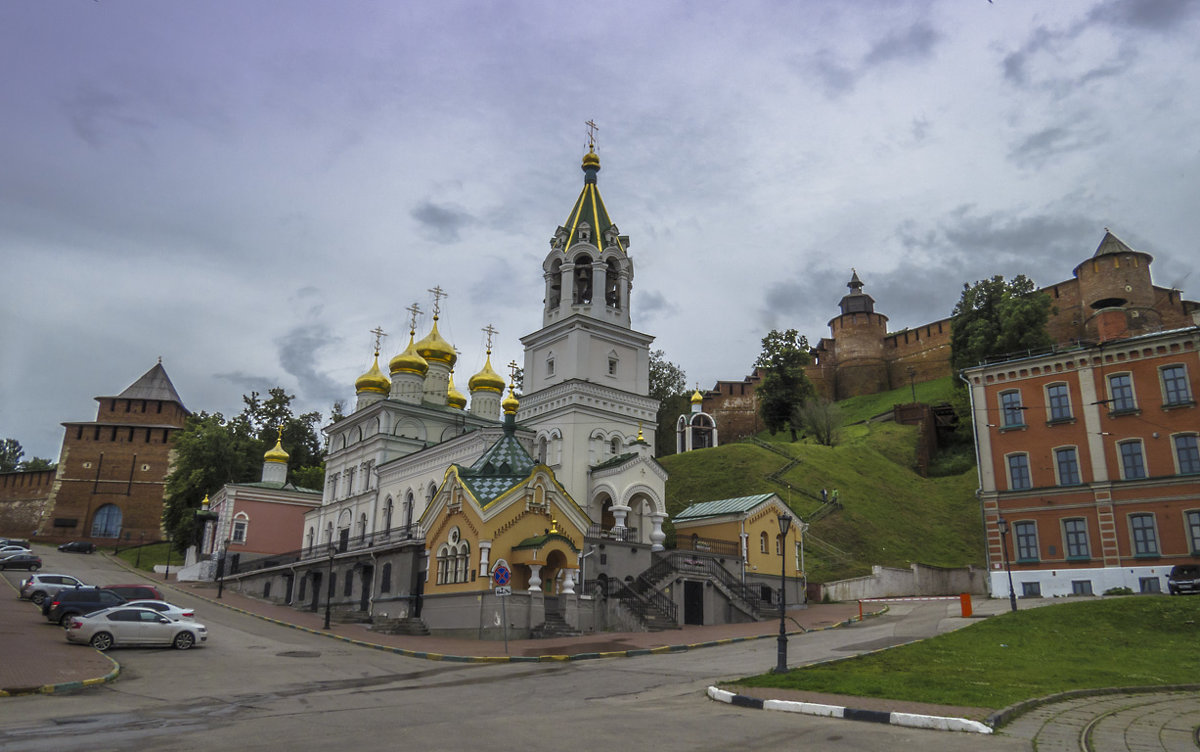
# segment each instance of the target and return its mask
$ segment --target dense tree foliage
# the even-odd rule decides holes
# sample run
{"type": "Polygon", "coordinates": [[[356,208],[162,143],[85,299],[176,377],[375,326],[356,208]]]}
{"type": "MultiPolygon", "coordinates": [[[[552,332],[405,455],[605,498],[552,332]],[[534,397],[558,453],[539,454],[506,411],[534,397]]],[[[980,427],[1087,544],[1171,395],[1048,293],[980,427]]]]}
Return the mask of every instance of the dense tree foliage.
{"type": "Polygon", "coordinates": [[[282,443],[289,456],[288,480],[296,486],[319,489],[324,485],[324,450],[317,431],[321,416],[316,411],[295,416],[289,406],[294,397],[275,387],[264,401],[256,391],[245,397],[243,412],[227,420],[222,414],[201,412],[190,417],[182,431],[176,433],[173,442],[174,458],[173,469],[167,477],[163,518],[164,526],[181,550],[196,540],[199,531],[194,514],[200,508],[203,498],[230,482],[254,482],[261,478],[263,456],[276,443],[282,425],[282,443]]]}
{"type": "Polygon", "coordinates": [[[56,463],[44,458],[35,457],[30,460],[22,460],[24,449],[18,440],[11,438],[0,439],[0,472],[24,472],[44,470],[52,470],[56,468],[56,463]]]}
{"type": "Polygon", "coordinates": [[[804,427],[798,411],[815,393],[814,388],[804,371],[804,367],[810,364],[811,358],[807,338],[794,329],[784,331],[772,330],[762,341],[762,351],[755,365],[764,373],[756,390],[760,414],[767,429],[773,434],[786,428],[790,430],[793,442],[797,439],[797,432],[804,427]]]}
{"type": "Polygon", "coordinates": [[[826,399],[813,397],[807,400],[798,408],[793,422],[803,425],[807,435],[811,437],[820,444],[826,446],[834,446],[838,443],[840,436],[840,431],[843,421],[840,409],[836,404],[826,399]]]}
{"type": "Polygon", "coordinates": [[[998,275],[989,279],[978,281],[973,285],[964,284],[963,293],[952,314],[951,351],[952,366],[955,371],[981,363],[991,357],[1024,352],[1048,346],[1053,342],[1046,328],[1052,303],[1048,295],[1036,291],[1034,283],[1023,275],[1018,275],[1008,282],[998,275]]]}
{"type": "Polygon", "coordinates": [[[689,394],[687,390],[686,375],[682,368],[666,359],[665,353],[662,349],[650,352],[649,377],[649,393],[652,398],[659,400],[660,404],[656,419],[655,456],[664,456],[675,453],[676,449],[675,423],[679,416],[687,412],[690,408],[689,394]]]}

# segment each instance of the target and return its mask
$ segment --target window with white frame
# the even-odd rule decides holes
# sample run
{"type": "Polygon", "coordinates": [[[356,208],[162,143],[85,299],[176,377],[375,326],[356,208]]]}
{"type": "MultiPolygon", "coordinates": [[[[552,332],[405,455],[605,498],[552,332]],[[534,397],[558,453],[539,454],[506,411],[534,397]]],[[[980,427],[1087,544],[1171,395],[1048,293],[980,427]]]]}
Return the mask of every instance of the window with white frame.
{"type": "Polygon", "coordinates": [[[546,365],[546,374],[549,378],[555,375],[555,361],[553,352],[550,352],[547,356],[545,363],[546,365]]]}
{"type": "Polygon", "coordinates": [[[1093,591],[1092,581],[1088,580],[1072,580],[1072,594],[1080,596],[1090,596],[1094,594],[1093,591]]]}
{"type": "Polygon", "coordinates": [[[760,553],[764,554],[768,553],[768,542],[769,538],[768,533],[764,531],[760,535],[760,553]]]}
{"type": "Polygon", "coordinates": [[[1133,546],[1133,553],[1135,557],[1151,557],[1159,555],[1158,541],[1154,515],[1149,513],[1130,514],[1129,521],[1133,546]]]}
{"type": "Polygon", "coordinates": [[[1072,418],[1069,390],[1068,385],[1064,383],[1058,383],[1047,386],[1046,391],[1050,421],[1064,421],[1072,418]]]}
{"type": "Polygon", "coordinates": [[[1146,472],[1141,440],[1122,441],[1118,444],[1121,460],[1122,476],[1126,481],[1146,478],[1146,472]]]}
{"type": "Polygon", "coordinates": [[[1062,447],[1054,450],[1058,480],[1058,485],[1078,485],[1081,481],[1076,447],[1062,447]]]}
{"type": "Polygon", "coordinates": [[[1013,528],[1016,550],[1016,557],[1019,562],[1031,562],[1039,560],[1039,554],[1036,523],[1028,521],[1014,523],[1013,528]]]}
{"type": "Polygon", "coordinates": [[[1131,374],[1127,373],[1121,373],[1108,376],[1109,396],[1109,406],[1111,412],[1123,412],[1136,410],[1136,404],[1131,374]]]}
{"type": "Polygon", "coordinates": [[[437,552],[437,584],[448,584],[463,583],[468,581],[470,546],[468,542],[461,540],[460,530],[456,527],[451,529],[447,537],[447,541],[440,546],[437,552]]]}
{"type": "Polygon", "coordinates": [[[1019,427],[1025,425],[1024,414],[1024,408],[1021,403],[1021,396],[1019,390],[1010,390],[1000,393],[1000,399],[1002,422],[1002,427],[1006,428],[1013,427],[1019,427]]]}
{"type": "Polygon", "coordinates": [[[1193,403],[1187,376],[1187,371],[1185,366],[1181,364],[1174,364],[1160,368],[1160,373],[1162,384],[1164,406],[1173,406],[1188,405],[1193,403]]]}
{"type": "Polygon", "coordinates": [[[1179,475],[1200,473],[1200,444],[1196,433],[1174,435],[1173,439],[1177,471],[1179,475]]]}
{"type": "Polygon", "coordinates": [[[1185,514],[1190,550],[1193,556],[1200,555],[1200,510],[1189,510],[1185,514]]]}
{"type": "Polygon", "coordinates": [[[1090,559],[1090,552],[1086,521],[1081,518],[1063,519],[1064,538],[1067,557],[1070,560],[1090,559]]]}
{"type": "Polygon", "coordinates": [[[232,543],[243,544],[246,542],[249,522],[248,515],[244,512],[239,512],[235,517],[232,524],[231,537],[230,539],[232,543]]]}
{"type": "Polygon", "coordinates": [[[1007,460],[1009,475],[1009,488],[1012,490],[1022,490],[1031,488],[1032,485],[1028,455],[1023,453],[1008,455],[1007,460]]]}

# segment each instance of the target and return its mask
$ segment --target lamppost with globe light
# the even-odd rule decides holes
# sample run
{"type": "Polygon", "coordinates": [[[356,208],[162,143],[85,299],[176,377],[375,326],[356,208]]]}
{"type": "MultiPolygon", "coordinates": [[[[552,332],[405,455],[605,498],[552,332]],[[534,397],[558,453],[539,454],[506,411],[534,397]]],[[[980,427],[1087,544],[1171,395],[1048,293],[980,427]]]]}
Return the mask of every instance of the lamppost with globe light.
{"type": "Polygon", "coordinates": [[[1012,578],[1010,562],[1008,554],[1007,537],[1009,530],[1009,525],[1006,519],[999,517],[997,523],[1002,540],[1002,548],[1003,560],[1008,579],[1010,594],[1009,592],[1011,608],[1013,612],[1017,611],[1017,602],[1012,578]]]}
{"type": "Polygon", "coordinates": [[[784,514],[777,517],[781,536],[780,545],[781,567],[780,612],[780,627],[778,639],[777,665],[773,673],[784,673],[788,672],[787,661],[786,612],[786,544],[787,537],[792,521],[792,516],[784,514]]]}

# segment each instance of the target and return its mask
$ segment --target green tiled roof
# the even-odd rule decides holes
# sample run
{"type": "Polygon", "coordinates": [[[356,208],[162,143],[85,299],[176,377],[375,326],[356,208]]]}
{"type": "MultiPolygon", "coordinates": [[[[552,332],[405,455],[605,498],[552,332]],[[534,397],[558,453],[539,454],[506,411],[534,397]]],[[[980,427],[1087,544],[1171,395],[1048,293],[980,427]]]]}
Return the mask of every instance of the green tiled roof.
{"type": "MultiPolygon", "coordinates": [[[[595,247],[597,256],[604,250],[604,235],[613,225],[596,185],[596,172],[600,170],[598,157],[593,167],[586,159],[583,167],[585,174],[585,185],[570,214],[562,227],[567,233],[567,240],[563,247],[564,251],[578,241],[577,233],[581,224],[586,222],[591,230],[589,244],[595,247]]],[[[616,240],[617,246],[625,250],[620,240],[616,240]]]]}
{"type": "Polygon", "coordinates": [[[529,477],[537,463],[528,453],[511,432],[506,430],[503,436],[487,450],[469,467],[459,467],[458,475],[481,505],[485,506],[509,489],[529,477]]]}
{"type": "Polygon", "coordinates": [[[734,514],[745,514],[776,494],[769,493],[763,494],[702,502],[693,504],[674,516],[675,521],[704,518],[734,514]]]}
{"type": "Polygon", "coordinates": [[[572,541],[566,536],[556,532],[554,533],[548,533],[528,538],[513,546],[513,550],[526,549],[536,549],[540,548],[552,539],[563,540],[574,552],[579,550],[572,541]]]}
{"type": "Polygon", "coordinates": [[[636,456],[636,453],[623,453],[625,454],[618,455],[606,460],[592,467],[593,470],[599,470],[619,465],[628,460],[636,456]]]}

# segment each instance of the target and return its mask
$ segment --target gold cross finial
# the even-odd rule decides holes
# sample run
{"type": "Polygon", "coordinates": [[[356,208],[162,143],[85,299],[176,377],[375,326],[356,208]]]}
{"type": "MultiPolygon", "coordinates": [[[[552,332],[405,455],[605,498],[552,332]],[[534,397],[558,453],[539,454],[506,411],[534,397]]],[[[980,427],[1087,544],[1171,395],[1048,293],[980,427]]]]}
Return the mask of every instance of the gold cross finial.
{"type": "Polygon", "coordinates": [[[422,312],[418,305],[415,301],[412,305],[405,309],[410,313],[410,334],[415,334],[415,327],[417,316],[422,313],[422,312]]]}
{"type": "Polygon", "coordinates": [[[374,335],[374,348],[376,356],[380,353],[381,339],[388,335],[382,330],[381,326],[378,326],[369,332],[374,335]]]}
{"type": "Polygon", "coordinates": [[[439,285],[429,289],[428,291],[434,296],[433,314],[435,321],[438,317],[440,312],[440,300],[444,297],[448,297],[448,295],[439,285]]]}
{"type": "Polygon", "coordinates": [[[596,134],[598,130],[598,127],[594,120],[589,120],[585,123],[588,129],[588,143],[590,151],[594,151],[596,134]]]}
{"type": "Polygon", "coordinates": [[[282,436],[283,426],[281,423],[277,428],[277,443],[281,444],[282,440],[282,436]]]}
{"type": "Polygon", "coordinates": [[[489,355],[492,347],[494,335],[498,333],[498,332],[490,322],[489,324],[481,330],[487,334],[486,343],[486,348],[489,355]]]}
{"type": "Polygon", "coordinates": [[[510,381],[515,382],[515,375],[519,367],[515,359],[508,364],[507,364],[510,371],[510,381]]]}

